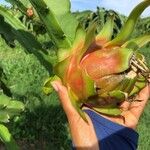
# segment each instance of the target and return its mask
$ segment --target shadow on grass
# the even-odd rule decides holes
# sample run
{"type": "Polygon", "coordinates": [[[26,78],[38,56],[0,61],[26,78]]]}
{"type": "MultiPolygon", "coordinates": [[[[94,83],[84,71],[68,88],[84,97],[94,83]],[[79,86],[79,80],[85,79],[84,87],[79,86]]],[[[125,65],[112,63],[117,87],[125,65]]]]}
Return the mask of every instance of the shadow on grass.
{"type": "Polygon", "coordinates": [[[10,127],[13,131],[12,133],[18,142],[18,143],[22,150],[29,150],[27,149],[34,150],[47,150],[51,149],[56,150],[62,149],[69,150],[71,147],[71,141],[69,138],[67,123],[66,117],[61,107],[59,106],[42,106],[41,104],[41,106],[35,109],[34,108],[34,112],[27,112],[21,115],[20,119],[16,122],[11,124],[10,127]]]}

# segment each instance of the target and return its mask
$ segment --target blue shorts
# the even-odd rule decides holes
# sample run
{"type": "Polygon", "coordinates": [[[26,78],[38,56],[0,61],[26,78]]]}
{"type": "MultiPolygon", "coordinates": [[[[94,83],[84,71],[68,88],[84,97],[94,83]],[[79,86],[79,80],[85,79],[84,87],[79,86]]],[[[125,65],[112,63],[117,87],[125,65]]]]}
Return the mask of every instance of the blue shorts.
{"type": "Polygon", "coordinates": [[[124,126],[117,124],[109,120],[108,120],[94,112],[95,111],[89,110],[84,110],[89,116],[91,119],[97,136],[99,144],[100,150],[136,150],[137,148],[138,142],[138,138],[139,136],[137,132],[130,128],[128,128],[124,126]]]}

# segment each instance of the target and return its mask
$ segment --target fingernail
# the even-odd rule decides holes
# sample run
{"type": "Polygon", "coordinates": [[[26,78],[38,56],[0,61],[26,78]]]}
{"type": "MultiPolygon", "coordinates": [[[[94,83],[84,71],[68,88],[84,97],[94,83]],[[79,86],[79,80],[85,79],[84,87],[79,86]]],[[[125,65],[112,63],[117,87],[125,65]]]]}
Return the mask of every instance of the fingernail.
{"type": "Polygon", "coordinates": [[[56,83],[52,82],[51,83],[51,84],[55,90],[56,91],[58,92],[58,87],[56,83]]]}

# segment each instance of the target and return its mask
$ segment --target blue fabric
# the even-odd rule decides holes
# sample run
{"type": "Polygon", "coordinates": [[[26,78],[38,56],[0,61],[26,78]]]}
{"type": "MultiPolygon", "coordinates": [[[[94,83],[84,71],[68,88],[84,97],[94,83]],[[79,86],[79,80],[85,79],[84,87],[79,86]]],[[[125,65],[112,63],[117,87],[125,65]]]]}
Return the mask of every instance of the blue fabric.
{"type": "Polygon", "coordinates": [[[100,150],[135,150],[137,149],[138,139],[139,136],[137,132],[130,128],[125,127],[121,125],[120,125],[108,120],[94,112],[95,111],[89,110],[84,110],[89,116],[91,119],[97,136],[99,143],[100,150]]]}

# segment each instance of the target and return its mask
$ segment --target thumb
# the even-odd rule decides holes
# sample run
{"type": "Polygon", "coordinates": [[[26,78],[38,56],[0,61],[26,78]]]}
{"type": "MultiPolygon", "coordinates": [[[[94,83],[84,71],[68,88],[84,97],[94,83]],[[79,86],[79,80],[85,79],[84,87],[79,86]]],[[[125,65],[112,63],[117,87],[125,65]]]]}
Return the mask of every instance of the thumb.
{"type": "Polygon", "coordinates": [[[60,100],[61,103],[65,112],[67,113],[70,112],[68,113],[73,112],[75,111],[75,109],[72,104],[68,94],[67,89],[66,87],[62,85],[61,81],[54,81],[52,82],[51,83],[51,84],[57,93],[58,93],[60,100]]]}
{"type": "Polygon", "coordinates": [[[51,84],[55,91],[58,92],[60,87],[58,86],[61,85],[61,82],[57,81],[53,81],[52,83],[51,81],[51,84]]]}
{"type": "Polygon", "coordinates": [[[60,97],[61,98],[63,94],[68,95],[67,90],[67,88],[66,87],[62,85],[61,81],[56,80],[56,81],[51,82],[51,84],[52,86],[59,95],[60,97]]]}

